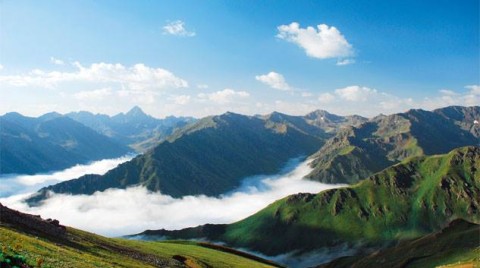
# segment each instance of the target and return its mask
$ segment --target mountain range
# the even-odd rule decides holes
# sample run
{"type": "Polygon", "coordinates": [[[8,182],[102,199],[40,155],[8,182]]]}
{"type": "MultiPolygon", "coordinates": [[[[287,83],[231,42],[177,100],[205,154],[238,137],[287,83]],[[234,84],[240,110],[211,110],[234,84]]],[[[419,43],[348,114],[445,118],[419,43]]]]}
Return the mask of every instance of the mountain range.
{"type": "Polygon", "coordinates": [[[163,119],[158,119],[144,113],[140,107],[136,106],[126,113],[122,113],[112,116],[101,114],[94,114],[86,111],[72,112],[65,115],[70,118],[85,125],[101,134],[111,138],[122,145],[129,147],[140,153],[144,152],[153,147],[176,130],[195,120],[193,117],[181,117],[169,116],[163,119]]]}
{"type": "Polygon", "coordinates": [[[170,136],[153,149],[114,169],[102,176],[96,175],[88,175],[41,189],[38,195],[33,198],[29,199],[30,203],[39,201],[47,197],[49,190],[57,193],[90,194],[112,188],[124,188],[135,185],[145,185],[149,190],[158,191],[176,197],[203,194],[211,196],[217,196],[232,190],[239,186],[244,177],[260,174],[270,174],[278,172],[289,159],[301,156],[308,156],[317,150],[330,135],[317,126],[309,123],[302,117],[289,116],[276,113],[262,118],[231,113],[226,113],[222,115],[204,118],[188,125],[170,136]]]}
{"type": "Polygon", "coordinates": [[[273,203],[264,209],[245,219],[235,223],[223,225],[210,224],[175,231],[159,230],[147,230],[140,235],[172,239],[203,239],[225,243],[229,246],[248,249],[272,256],[292,252],[299,254],[321,249],[342,246],[368,248],[380,248],[404,239],[414,239],[442,229],[454,220],[461,219],[478,224],[480,220],[479,214],[480,204],[480,147],[472,146],[455,149],[447,154],[413,157],[373,175],[352,186],[324,191],[317,194],[299,194],[288,196],[273,203]]]}
{"type": "Polygon", "coordinates": [[[8,113],[0,117],[0,174],[16,173],[21,174],[32,174],[64,169],[79,164],[87,163],[91,161],[122,156],[129,152],[129,148],[120,144],[69,118],[56,113],[49,113],[37,118],[23,116],[17,113],[8,113]]]}
{"type": "Polygon", "coordinates": [[[445,153],[457,147],[480,144],[480,127],[473,122],[480,118],[480,106],[465,107],[452,106],[432,111],[414,110],[387,116],[378,116],[358,126],[353,126],[341,129],[335,136],[328,140],[324,146],[311,157],[311,165],[314,170],[306,178],[327,183],[355,183],[391,165],[414,156],[429,155],[445,153]]]}
{"type": "Polygon", "coordinates": [[[264,116],[247,116],[231,113],[203,118],[176,131],[153,149],[114,169],[103,175],[88,175],[41,189],[37,195],[29,199],[29,203],[33,204],[47,198],[49,192],[77,194],[91,194],[111,188],[125,188],[129,186],[142,185],[153,191],[158,191],[174,197],[203,194],[211,196],[217,196],[232,190],[239,186],[243,178],[254,175],[275,173],[291,158],[310,155],[313,170],[306,178],[327,183],[354,183],[404,159],[411,157],[439,153],[446,153],[453,148],[478,144],[478,139],[473,118],[480,118],[480,107],[457,107],[453,106],[433,111],[413,110],[388,116],[379,116],[370,120],[357,116],[342,117],[318,110],[305,116],[291,116],[275,112],[264,116]]]}

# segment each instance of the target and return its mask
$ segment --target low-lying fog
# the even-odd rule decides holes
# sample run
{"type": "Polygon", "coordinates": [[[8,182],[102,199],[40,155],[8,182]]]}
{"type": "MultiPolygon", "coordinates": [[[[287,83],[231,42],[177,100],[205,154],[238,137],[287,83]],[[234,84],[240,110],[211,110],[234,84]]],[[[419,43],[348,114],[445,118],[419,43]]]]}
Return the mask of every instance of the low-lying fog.
{"type": "Polygon", "coordinates": [[[301,179],[312,170],[306,161],[302,162],[297,159],[291,160],[280,174],[268,176],[256,176],[245,179],[241,187],[218,198],[203,196],[188,196],[177,199],[158,193],[153,193],[140,186],[123,189],[111,189],[104,192],[98,192],[90,196],[84,195],[74,195],[56,194],[39,207],[30,207],[21,201],[39,188],[46,185],[92,173],[102,174],[120,163],[130,158],[97,161],[89,165],[78,166],[59,172],[47,175],[21,176],[11,176],[7,178],[2,178],[2,188],[0,188],[0,202],[7,206],[27,213],[40,214],[44,218],[54,218],[59,220],[62,224],[108,236],[117,236],[138,233],[147,229],[177,229],[209,223],[231,223],[244,218],[256,212],[276,200],[291,194],[302,192],[316,193],[328,189],[344,185],[330,185],[301,179]]]}

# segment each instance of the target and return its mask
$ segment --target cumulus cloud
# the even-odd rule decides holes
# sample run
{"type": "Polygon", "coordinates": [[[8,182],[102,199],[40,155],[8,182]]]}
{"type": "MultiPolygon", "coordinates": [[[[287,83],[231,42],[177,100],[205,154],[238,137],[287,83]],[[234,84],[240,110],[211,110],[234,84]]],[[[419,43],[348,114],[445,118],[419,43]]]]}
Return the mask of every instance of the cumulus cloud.
{"type": "Polygon", "coordinates": [[[31,86],[53,88],[57,86],[61,83],[70,82],[103,83],[113,83],[120,87],[127,88],[133,90],[157,89],[178,88],[183,88],[188,87],[188,83],[167,70],[160,68],[152,68],[140,63],[129,67],[119,64],[106,63],[102,62],[98,63],[94,63],[86,67],[77,62],[74,63],[75,70],[62,72],[58,71],[44,71],[39,69],[35,69],[28,73],[19,75],[6,75],[0,76],[0,82],[5,83],[11,86],[24,87],[31,86]]]}
{"type": "Polygon", "coordinates": [[[56,58],[54,57],[50,57],[50,61],[52,64],[59,65],[64,65],[64,61],[56,58]]]}
{"type": "Polygon", "coordinates": [[[176,199],[169,196],[150,192],[142,187],[134,187],[126,189],[113,189],[102,192],[98,192],[90,196],[82,195],[70,196],[72,195],[55,194],[40,207],[29,207],[20,201],[27,195],[18,195],[0,199],[3,204],[22,211],[41,215],[47,217],[59,219],[61,223],[105,235],[114,236],[137,233],[147,229],[178,229],[208,223],[229,223],[237,221],[251,215],[274,201],[291,194],[302,192],[316,193],[328,189],[342,186],[344,185],[329,185],[302,179],[311,169],[306,161],[299,164],[298,159],[290,162],[281,174],[269,176],[257,176],[246,178],[240,188],[218,198],[202,196],[188,196],[176,199]]]}
{"type": "Polygon", "coordinates": [[[309,26],[306,28],[301,28],[298,22],[293,22],[288,25],[282,25],[277,27],[278,31],[277,37],[279,38],[295,44],[305,50],[305,51],[308,56],[320,59],[337,58],[346,58],[354,56],[352,45],[350,44],[336,27],[330,26],[323,24],[317,25],[316,28],[309,26]]]}
{"type": "Polygon", "coordinates": [[[291,88],[287,83],[283,75],[280,74],[273,71],[272,71],[267,74],[255,76],[255,79],[275,89],[287,91],[292,89],[291,88]]]}
{"type": "Polygon", "coordinates": [[[4,67],[1,63],[0,66],[0,71],[4,69],[4,67]]]}
{"type": "Polygon", "coordinates": [[[44,186],[76,178],[86,174],[103,174],[120,164],[133,158],[133,155],[128,155],[123,157],[111,159],[106,159],[92,162],[88,164],[79,164],[64,170],[42,174],[30,175],[4,175],[0,176],[0,197],[10,195],[29,192],[36,190],[44,186]]]}
{"type": "Polygon", "coordinates": [[[209,100],[215,103],[220,104],[224,104],[229,103],[235,100],[249,97],[250,95],[248,92],[244,91],[237,91],[233,89],[226,88],[226,89],[207,94],[205,93],[201,93],[197,95],[199,99],[204,100],[209,100]]]}
{"type": "Polygon", "coordinates": [[[163,33],[166,34],[178,36],[187,37],[192,37],[196,35],[196,33],[191,31],[188,31],[185,27],[185,22],[184,22],[180,20],[175,20],[177,21],[169,22],[167,25],[163,26],[163,33]]]}
{"type": "Polygon", "coordinates": [[[364,86],[352,85],[319,94],[316,105],[328,111],[342,115],[357,114],[369,117],[377,115],[380,113],[389,114],[407,111],[408,109],[419,108],[427,110],[431,110],[453,105],[468,106],[480,105],[480,93],[479,86],[475,85],[465,86],[466,91],[457,91],[449,89],[440,89],[437,94],[430,97],[423,98],[401,97],[400,96],[364,86]]]}
{"type": "Polygon", "coordinates": [[[342,99],[349,101],[366,101],[370,96],[375,95],[377,94],[377,90],[366,87],[363,87],[355,85],[353,86],[349,86],[344,88],[338,89],[335,90],[336,95],[340,97],[342,99]]]}

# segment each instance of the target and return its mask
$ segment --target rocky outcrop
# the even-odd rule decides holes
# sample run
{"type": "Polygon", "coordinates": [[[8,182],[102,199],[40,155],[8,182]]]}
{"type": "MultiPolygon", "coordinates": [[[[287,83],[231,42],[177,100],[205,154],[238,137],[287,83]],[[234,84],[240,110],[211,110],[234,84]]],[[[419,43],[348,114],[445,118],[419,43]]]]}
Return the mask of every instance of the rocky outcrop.
{"type": "Polygon", "coordinates": [[[9,208],[4,206],[0,202],[0,225],[7,225],[12,227],[32,234],[41,235],[53,236],[58,238],[66,236],[66,227],[60,224],[58,220],[52,219],[48,219],[44,220],[38,215],[33,215],[20,212],[9,208]]]}

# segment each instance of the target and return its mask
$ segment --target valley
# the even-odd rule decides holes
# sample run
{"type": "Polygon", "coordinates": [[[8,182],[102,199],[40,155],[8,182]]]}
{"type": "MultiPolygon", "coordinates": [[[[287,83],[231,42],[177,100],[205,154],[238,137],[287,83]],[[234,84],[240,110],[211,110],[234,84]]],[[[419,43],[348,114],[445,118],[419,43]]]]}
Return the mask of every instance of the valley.
{"type": "MultiPolygon", "coordinates": [[[[253,117],[230,113],[196,120],[175,131],[148,151],[137,156],[101,161],[49,174],[4,176],[1,203],[11,208],[60,220],[63,224],[111,237],[133,234],[119,244],[128,247],[141,247],[158,253],[159,247],[180,252],[203,251],[208,249],[181,249],[189,246],[204,247],[201,243],[183,241],[199,239],[246,251],[256,256],[290,267],[320,266],[331,267],[356,265],[360,267],[379,260],[370,252],[378,252],[388,261],[401,263],[409,260],[398,256],[414,241],[432,240],[447,244],[451,236],[467,237],[458,226],[465,226],[471,234],[478,232],[479,188],[479,147],[474,145],[478,139],[478,131],[472,120],[480,115],[479,106],[471,107],[447,107],[430,112],[412,110],[404,113],[367,119],[353,116],[341,117],[319,110],[303,116],[294,116],[278,113],[253,117]],[[438,238],[432,234],[446,228],[448,234],[438,238]],[[436,138],[442,147],[429,147],[429,141],[436,138]],[[435,126],[425,128],[427,120],[435,126]],[[161,242],[167,239],[182,242],[161,242]],[[417,130],[420,121],[424,129],[417,130]],[[451,139],[452,135],[462,139],[451,139]]],[[[425,259],[423,263],[475,262],[476,242],[475,238],[455,245],[450,257],[425,259]]],[[[205,252],[182,261],[201,263],[209,253],[205,252]]],[[[422,250],[421,244],[409,256],[415,259],[422,250]]],[[[3,235],[10,237],[17,231],[6,228],[3,235]]],[[[82,233],[71,228],[73,237],[82,233]]],[[[134,261],[126,267],[134,267],[134,261]]]]}

